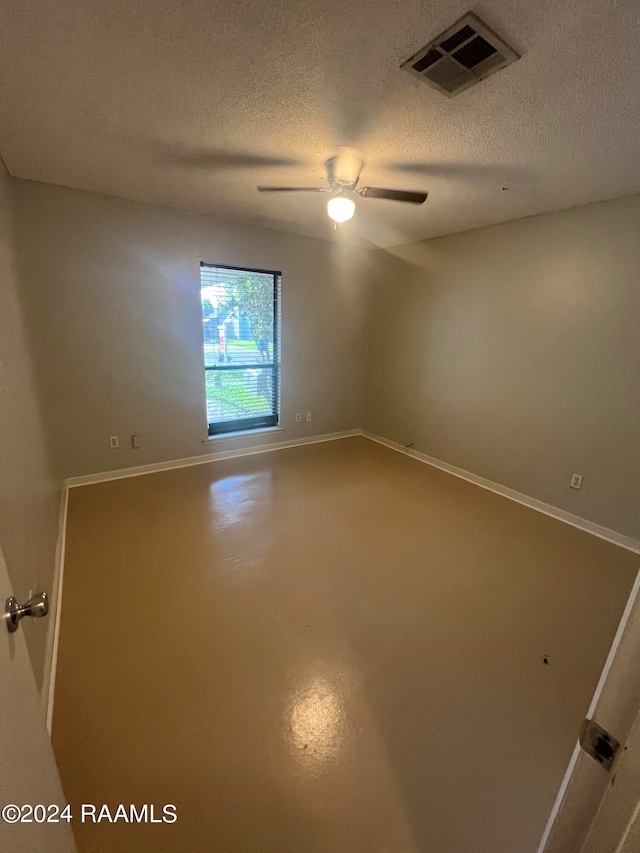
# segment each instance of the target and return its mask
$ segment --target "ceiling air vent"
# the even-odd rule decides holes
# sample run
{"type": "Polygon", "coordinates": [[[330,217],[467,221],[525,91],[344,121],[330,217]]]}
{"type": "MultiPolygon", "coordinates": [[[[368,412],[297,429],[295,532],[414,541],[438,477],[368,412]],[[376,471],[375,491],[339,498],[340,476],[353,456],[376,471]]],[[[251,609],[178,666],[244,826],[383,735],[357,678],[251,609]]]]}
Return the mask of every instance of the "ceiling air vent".
{"type": "Polygon", "coordinates": [[[400,66],[446,96],[452,97],[472,86],[518,59],[518,55],[472,13],[468,13],[454,25],[441,34],[400,66]]]}

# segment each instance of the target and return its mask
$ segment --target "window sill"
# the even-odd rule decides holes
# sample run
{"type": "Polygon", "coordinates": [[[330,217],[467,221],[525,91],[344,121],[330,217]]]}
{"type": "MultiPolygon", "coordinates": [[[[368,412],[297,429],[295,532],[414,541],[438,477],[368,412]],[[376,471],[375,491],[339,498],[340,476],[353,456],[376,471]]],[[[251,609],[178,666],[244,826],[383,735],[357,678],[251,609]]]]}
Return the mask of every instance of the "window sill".
{"type": "Polygon", "coordinates": [[[285,428],[278,426],[274,427],[268,427],[260,429],[250,430],[245,430],[225,433],[209,436],[201,441],[205,445],[211,442],[223,441],[233,439],[249,438],[254,436],[285,432],[285,428]]]}

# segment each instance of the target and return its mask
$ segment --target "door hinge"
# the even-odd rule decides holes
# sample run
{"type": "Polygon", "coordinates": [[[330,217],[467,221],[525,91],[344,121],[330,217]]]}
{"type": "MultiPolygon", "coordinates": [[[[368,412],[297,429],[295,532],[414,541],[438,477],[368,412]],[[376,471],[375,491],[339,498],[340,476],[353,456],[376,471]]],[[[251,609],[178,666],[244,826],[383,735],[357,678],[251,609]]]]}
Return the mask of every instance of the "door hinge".
{"type": "Polygon", "coordinates": [[[593,720],[586,719],[583,723],[581,728],[579,740],[581,746],[584,751],[593,758],[605,769],[610,772],[621,745],[613,736],[600,726],[593,720]]]}

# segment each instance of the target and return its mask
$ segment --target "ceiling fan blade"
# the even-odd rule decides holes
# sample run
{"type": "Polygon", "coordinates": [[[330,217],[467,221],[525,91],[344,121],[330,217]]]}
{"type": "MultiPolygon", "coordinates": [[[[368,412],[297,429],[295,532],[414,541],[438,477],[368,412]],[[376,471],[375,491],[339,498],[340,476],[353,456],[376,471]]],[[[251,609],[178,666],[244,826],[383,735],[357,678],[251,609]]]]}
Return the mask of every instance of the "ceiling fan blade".
{"type": "Polygon", "coordinates": [[[157,141],[150,143],[145,141],[145,148],[150,151],[158,161],[174,166],[192,169],[205,169],[210,172],[217,171],[240,170],[252,170],[264,168],[293,167],[307,165],[305,161],[288,156],[273,155],[242,150],[233,150],[211,147],[191,147],[177,143],[157,141]]]}
{"type": "Polygon", "coordinates": [[[181,156],[176,153],[176,160],[180,160],[184,165],[212,169],[242,169],[280,167],[287,167],[299,165],[299,161],[289,157],[269,156],[245,152],[238,152],[203,149],[183,152],[181,156]]]}
{"type": "Polygon", "coordinates": [[[422,162],[414,161],[407,162],[389,162],[381,164],[383,168],[400,173],[420,175],[451,180],[476,181],[483,180],[507,183],[511,181],[523,181],[532,179],[530,170],[523,169],[509,165],[483,164],[460,161],[447,162],[439,161],[422,162]]]}
{"type": "Polygon", "coordinates": [[[330,189],[319,187],[282,187],[258,186],[257,189],[260,192],[310,192],[323,193],[330,192],[330,189]]]}
{"type": "Polygon", "coordinates": [[[427,192],[415,191],[397,190],[374,187],[364,187],[357,191],[361,196],[365,197],[390,200],[415,204],[420,205],[426,201],[428,194],[427,192]]]}

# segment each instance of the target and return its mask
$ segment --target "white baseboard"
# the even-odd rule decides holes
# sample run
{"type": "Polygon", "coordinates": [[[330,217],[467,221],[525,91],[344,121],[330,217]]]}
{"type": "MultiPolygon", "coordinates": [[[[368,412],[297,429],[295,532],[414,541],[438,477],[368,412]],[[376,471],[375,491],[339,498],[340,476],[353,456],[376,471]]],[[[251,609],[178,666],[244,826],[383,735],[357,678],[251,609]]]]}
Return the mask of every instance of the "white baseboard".
{"type": "Polygon", "coordinates": [[[441,461],[428,455],[403,446],[386,438],[377,435],[366,430],[361,430],[364,436],[385,446],[409,456],[497,494],[561,521],[633,552],[640,553],[640,541],[624,535],[555,507],[457,467],[441,461]]]}
{"type": "Polygon", "coordinates": [[[51,603],[50,622],[48,627],[47,642],[45,657],[45,669],[41,694],[46,716],[47,728],[50,736],[52,730],[53,710],[60,627],[66,537],[68,502],[68,485],[63,484],[61,496],[58,531],[55,556],[54,573],[51,592],[51,603]]]}
{"type": "Polygon", "coordinates": [[[212,453],[163,462],[155,463],[95,474],[89,474],[65,479],[66,486],[70,488],[125,478],[139,476],[157,472],[204,464],[222,460],[280,450],[298,446],[335,440],[362,434],[362,430],[357,429],[300,438],[212,453]]]}

